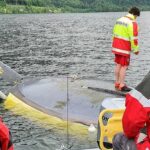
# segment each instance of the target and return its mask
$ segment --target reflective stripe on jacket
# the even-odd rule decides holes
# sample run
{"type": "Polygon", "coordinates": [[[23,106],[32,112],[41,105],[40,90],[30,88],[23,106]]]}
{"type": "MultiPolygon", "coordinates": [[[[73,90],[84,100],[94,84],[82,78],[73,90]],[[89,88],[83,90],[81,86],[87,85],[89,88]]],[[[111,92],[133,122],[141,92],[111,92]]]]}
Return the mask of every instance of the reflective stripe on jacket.
{"type": "Polygon", "coordinates": [[[127,94],[126,97],[126,104],[125,102],[126,108],[123,117],[122,121],[123,125],[124,134],[129,138],[134,138],[137,148],[137,150],[147,150],[145,149],[150,150],[150,100],[144,97],[141,93],[136,90],[133,90],[127,94]],[[144,128],[146,128],[146,133],[143,133],[141,130],[144,128]]]}
{"type": "Polygon", "coordinates": [[[133,15],[131,14],[129,14],[117,20],[113,30],[113,34],[112,51],[113,53],[125,56],[129,56],[131,52],[132,49],[134,53],[135,52],[139,51],[138,40],[138,27],[137,23],[136,23],[133,15]]]}

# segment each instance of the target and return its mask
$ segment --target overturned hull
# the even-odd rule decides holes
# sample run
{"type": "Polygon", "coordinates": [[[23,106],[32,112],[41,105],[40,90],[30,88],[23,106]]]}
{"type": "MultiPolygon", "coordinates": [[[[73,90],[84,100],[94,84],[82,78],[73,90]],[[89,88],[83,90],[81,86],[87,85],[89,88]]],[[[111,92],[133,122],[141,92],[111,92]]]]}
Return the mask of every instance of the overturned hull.
{"type": "Polygon", "coordinates": [[[148,99],[150,99],[150,72],[147,73],[147,74],[141,82],[137,85],[135,89],[139,91],[141,93],[148,99]]]}
{"type": "MultiPolygon", "coordinates": [[[[15,100],[14,96],[15,97],[31,107],[32,107],[46,114],[60,118],[64,120],[68,120],[72,122],[81,123],[86,125],[90,125],[91,123],[96,124],[97,124],[98,117],[102,100],[106,97],[116,97],[116,95],[113,95],[95,90],[90,88],[91,87],[100,88],[104,86],[106,86],[111,89],[113,85],[114,84],[98,80],[83,80],[79,79],[75,80],[71,78],[69,78],[67,83],[67,78],[48,78],[46,79],[31,79],[23,82],[10,91],[11,95],[13,95],[11,99],[15,100]]],[[[5,102],[6,106],[10,103],[6,103],[5,102]]]]}

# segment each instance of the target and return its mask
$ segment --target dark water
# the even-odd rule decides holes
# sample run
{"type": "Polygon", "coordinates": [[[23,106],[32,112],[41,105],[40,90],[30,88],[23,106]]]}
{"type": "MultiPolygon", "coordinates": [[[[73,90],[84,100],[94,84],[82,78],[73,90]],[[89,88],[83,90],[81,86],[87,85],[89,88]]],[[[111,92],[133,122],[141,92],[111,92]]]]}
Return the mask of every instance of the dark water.
{"type": "MultiPolygon", "coordinates": [[[[111,49],[112,29],[116,19],[126,13],[90,13],[88,14],[55,14],[11,15],[0,15],[0,59],[23,76],[24,78],[32,77],[65,76],[68,74],[75,74],[83,78],[89,78],[100,79],[110,81],[114,81],[113,71],[114,67],[113,56],[111,53],[111,49]]],[[[57,149],[61,147],[61,144],[66,142],[66,135],[62,135],[54,128],[46,129],[32,121],[21,116],[17,116],[11,112],[4,109],[1,103],[0,110],[5,122],[11,129],[13,136],[16,149],[21,150],[31,149],[36,150],[44,150],[57,149]]],[[[140,47],[140,54],[137,56],[132,55],[131,64],[127,72],[127,83],[131,86],[136,86],[150,69],[150,47],[149,43],[150,35],[150,22],[149,18],[150,12],[142,12],[141,16],[138,20],[140,27],[140,33],[139,37],[140,47]]],[[[95,142],[77,140],[76,137],[70,137],[70,140],[73,145],[72,149],[91,148],[97,146],[95,142]]],[[[1,88],[5,93],[12,85],[6,85],[1,83],[1,88]]]]}

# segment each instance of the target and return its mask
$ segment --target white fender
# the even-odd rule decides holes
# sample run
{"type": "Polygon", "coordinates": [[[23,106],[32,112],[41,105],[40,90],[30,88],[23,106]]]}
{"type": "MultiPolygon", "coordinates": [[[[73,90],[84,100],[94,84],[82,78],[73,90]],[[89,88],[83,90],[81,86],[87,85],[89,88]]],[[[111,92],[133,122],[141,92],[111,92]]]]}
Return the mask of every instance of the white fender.
{"type": "Polygon", "coordinates": [[[0,98],[4,100],[5,100],[7,96],[2,92],[0,90],[0,98]]]}

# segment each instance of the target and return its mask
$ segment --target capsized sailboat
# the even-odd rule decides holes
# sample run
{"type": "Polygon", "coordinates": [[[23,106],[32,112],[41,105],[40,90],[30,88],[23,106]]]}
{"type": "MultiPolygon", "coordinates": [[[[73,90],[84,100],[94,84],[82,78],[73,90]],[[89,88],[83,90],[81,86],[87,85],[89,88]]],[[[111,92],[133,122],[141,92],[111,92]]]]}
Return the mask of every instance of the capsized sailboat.
{"type": "MultiPolygon", "coordinates": [[[[46,122],[50,122],[50,124],[61,124],[61,127],[66,126],[66,121],[72,122],[71,126],[76,132],[79,131],[79,133],[86,131],[87,133],[87,127],[85,130],[85,125],[97,124],[98,120],[98,116],[100,111],[106,108],[113,108],[118,109],[124,107],[124,99],[125,93],[121,93],[115,90],[112,83],[104,81],[99,80],[83,79],[71,77],[58,77],[40,78],[36,79],[34,78],[28,79],[24,79],[19,75],[13,72],[13,76],[11,70],[10,72],[10,68],[2,64],[1,65],[3,70],[1,75],[6,78],[6,75],[10,82],[11,81],[17,83],[19,78],[20,83],[19,83],[9,91],[9,93],[4,103],[6,109],[9,109],[14,112],[27,117],[34,119],[38,118],[42,123],[46,122]]],[[[141,82],[136,88],[141,88],[141,82]]],[[[150,75],[147,75],[148,78],[150,75]]]]}
{"type": "Polygon", "coordinates": [[[52,78],[36,79],[30,79],[23,81],[12,89],[10,91],[8,97],[5,102],[5,106],[6,108],[10,108],[9,104],[13,104],[12,103],[14,100],[14,104],[16,99],[46,114],[60,118],[64,120],[67,120],[67,106],[68,108],[68,117],[69,121],[83,124],[88,125],[93,124],[97,124],[97,120],[102,100],[106,97],[113,97],[115,96],[108,93],[107,94],[90,88],[88,87],[94,87],[98,88],[103,86],[104,85],[110,87],[113,85],[110,83],[98,80],[93,80],[77,79],[75,80],[71,78],[68,79],[68,85],[67,84],[67,78],[61,77],[63,78],[58,78],[50,77],[52,78]],[[67,91],[67,86],[68,86],[68,90],[67,91]],[[8,104],[8,100],[9,98],[9,102],[8,104]]]}
{"type": "MultiPolygon", "coordinates": [[[[97,120],[99,113],[100,109],[110,108],[120,108],[124,107],[124,99],[125,93],[119,92],[114,89],[113,83],[108,82],[99,80],[83,79],[72,77],[56,77],[42,78],[44,79],[39,78],[37,79],[33,78],[25,80],[18,74],[13,70],[6,65],[0,62],[2,78],[6,78],[10,81],[17,82],[22,81],[9,91],[9,94],[5,102],[5,107],[10,110],[10,107],[15,100],[21,101],[23,103],[48,115],[54,116],[64,120],[68,119],[70,121],[87,125],[93,124],[97,124],[97,120]],[[106,98],[108,98],[103,102],[102,104],[102,100],[106,98]],[[68,115],[67,117],[66,112],[68,108],[68,115]],[[116,97],[121,97],[120,99],[116,99],[116,97]],[[9,98],[9,103],[7,102],[9,98]]],[[[142,88],[142,82],[136,87],[138,88],[142,88]]],[[[149,73],[146,77],[146,80],[149,76],[149,73]]]]}

